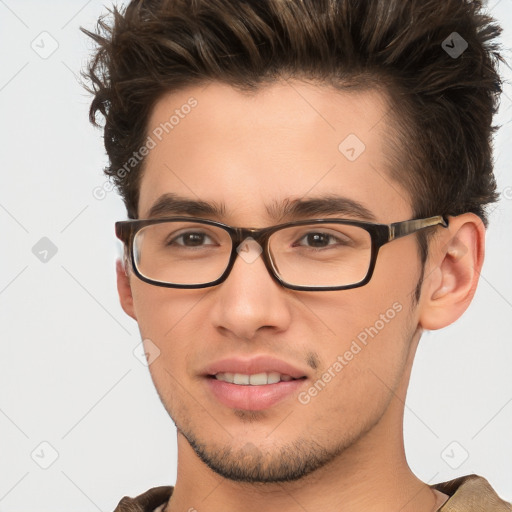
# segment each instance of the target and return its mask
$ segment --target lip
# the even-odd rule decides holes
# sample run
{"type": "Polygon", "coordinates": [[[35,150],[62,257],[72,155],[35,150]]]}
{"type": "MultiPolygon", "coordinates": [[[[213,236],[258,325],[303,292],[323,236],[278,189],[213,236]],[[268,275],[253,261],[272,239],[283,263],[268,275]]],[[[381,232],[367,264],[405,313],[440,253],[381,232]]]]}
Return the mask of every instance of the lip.
{"type": "Polygon", "coordinates": [[[302,379],[257,386],[232,384],[210,377],[205,379],[208,388],[218,401],[229,408],[236,409],[256,411],[267,409],[275,405],[282,400],[292,395],[296,396],[298,392],[299,387],[303,385],[305,379],[302,379]]]}
{"type": "Polygon", "coordinates": [[[284,361],[266,356],[260,356],[249,359],[235,358],[223,359],[208,366],[204,372],[205,382],[209,390],[218,401],[227,407],[236,409],[257,411],[270,408],[291,395],[297,395],[299,388],[304,385],[304,381],[308,378],[306,372],[295,367],[284,361]],[[231,373],[254,374],[275,372],[288,375],[298,380],[284,381],[276,383],[257,386],[245,385],[238,385],[218,380],[213,377],[216,373],[231,373]]]}

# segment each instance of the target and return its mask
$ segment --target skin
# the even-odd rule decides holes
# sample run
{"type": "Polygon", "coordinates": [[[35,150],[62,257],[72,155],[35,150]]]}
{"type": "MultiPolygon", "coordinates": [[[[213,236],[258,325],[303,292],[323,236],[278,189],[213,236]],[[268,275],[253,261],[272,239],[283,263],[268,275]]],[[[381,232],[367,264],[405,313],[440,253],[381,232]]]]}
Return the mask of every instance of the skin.
{"type": "MultiPolygon", "coordinates": [[[[151,340],[161,352],[149,369],[162,402],[178,428],[178,478],[167,511],[278,511],[315,510],[427,512],[437,509],[446,498],[417,479],[406,463],[403,440],[404,401],[415,351],[423,329],[439,329],[455,321],[467,308],[473,296],[483,260],[485,230],[481,221],[471,213],[450,219],[449,229],[438,228],[431,242],[419,303],[412,296],[422,272],[415,235],[396,240],[381,249],[373,278],[367,286],[345,291],[309,292],[286,290],[270,277],[260,257],[251,264],[238,257],[229,279],[216,287],[192,290],[163,288],[144,283],[118,262],[118,289],[123,310],[138,322],[142,338],[151,340]],[[397,302],[404,308],[305,406],[294,395],[263,411],[232,410],[211,397],[201,373],[209,363],[230,356],[272,355],[304,370],[308,377],[299,391],[307,390],[350,346],[353,339],[397,302]]],[[[140,186],[139,218],[146,218],[153,203],[163,194],[171,192],[190,198],[225,204],[225,213],[216,219],[233,226],[264,227],[278,223],[266,212],[266,203],[338,193],[364,204],[382,224],[413,218],[409,192],[389,177],[385,138],[389,130],[386,98],[380,91],[344,92],[300,81],[284,81],[263,87],[253,94],[243,93],[217,82],[166,95],[156,105],[149,122],[148,134],[193,95],[199,103],[148,155],[140,186]],[[367,146],[363,154],[351,163],[337,148],[349,133],[356,134],[367,146]]]]}

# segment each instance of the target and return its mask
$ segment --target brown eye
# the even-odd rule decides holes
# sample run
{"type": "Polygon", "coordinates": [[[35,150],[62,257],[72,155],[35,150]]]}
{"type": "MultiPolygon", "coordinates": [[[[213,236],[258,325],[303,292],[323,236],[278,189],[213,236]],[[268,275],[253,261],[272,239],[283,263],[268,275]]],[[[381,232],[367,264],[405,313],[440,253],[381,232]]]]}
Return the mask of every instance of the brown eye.
{"type": "Polygon", "coordinates": [[[179,245],[189,246],[190,247],[194,247],[202,245],[208,237],[203,233],[199,233],[192,232],[186,233],[181,235],[172,241],[174,242],[180,239],[183,241],[179,245]]]}

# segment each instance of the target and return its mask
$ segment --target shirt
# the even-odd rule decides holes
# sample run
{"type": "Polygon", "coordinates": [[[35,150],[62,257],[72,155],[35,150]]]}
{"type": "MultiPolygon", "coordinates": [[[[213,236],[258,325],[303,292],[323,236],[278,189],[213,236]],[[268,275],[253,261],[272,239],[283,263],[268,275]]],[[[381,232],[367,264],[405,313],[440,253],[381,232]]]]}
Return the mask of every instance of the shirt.
{"type": "MultiPolygon", "coordinates": [[[[449,498],[437,512],[512,512],[512,505],[502,500],[496,493],[485,478],[475,475],[469,475],[446,482],[433,485],[430,487],[449,496],[449,498]]],[[[163,486],[153,488],[135,498],[123,497],[114,512],[163,512],[173,492],[173,486],[163,486]]]]}

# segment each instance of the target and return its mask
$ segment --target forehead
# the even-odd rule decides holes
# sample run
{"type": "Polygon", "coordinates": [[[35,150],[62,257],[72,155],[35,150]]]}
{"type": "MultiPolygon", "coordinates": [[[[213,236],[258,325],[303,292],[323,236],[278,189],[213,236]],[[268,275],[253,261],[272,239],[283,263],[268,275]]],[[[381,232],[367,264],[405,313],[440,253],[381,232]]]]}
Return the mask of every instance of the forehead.
{"type": "Polygon", "coordinates": [[[333,195],[344,196],[365,206],[382,222],[393,221],[411,213],[409,195],[401,185],[390,178],[385,136],[389,131],[389,107],[386,96],[377,90],[357,91],[340,91],[324,85],[314,85],[299,81],[284,81],[261,87],[254,92],[243,92],[221,83],[191,87],[163,96],[156,104],[148,123],[148,133],[152,148],[147,155],[140,189],[139,216],[144,217],[158,198],[168,193],[223,205],[224,221],[239,223],[246,219],[251,224],[269,222],[269,212],[282,202],[333,195]]]}

